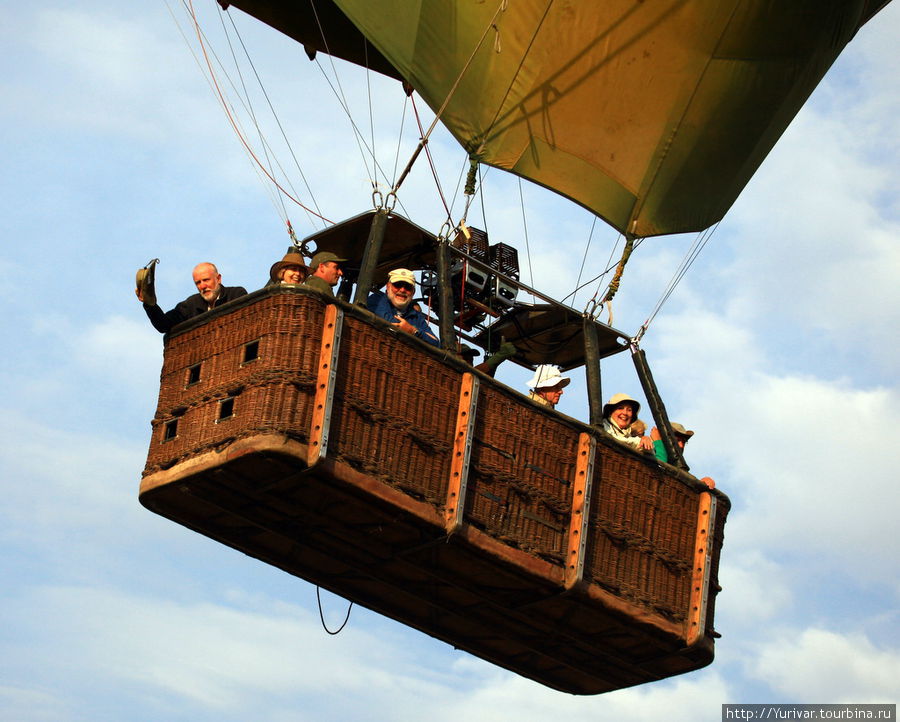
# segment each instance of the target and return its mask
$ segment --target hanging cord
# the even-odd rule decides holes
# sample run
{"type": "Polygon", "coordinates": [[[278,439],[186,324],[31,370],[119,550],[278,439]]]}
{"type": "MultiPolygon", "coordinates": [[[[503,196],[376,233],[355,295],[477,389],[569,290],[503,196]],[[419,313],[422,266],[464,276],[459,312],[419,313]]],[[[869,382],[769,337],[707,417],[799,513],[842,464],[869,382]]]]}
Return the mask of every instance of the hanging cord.
{"type": "Polygon", "coordinates": [[[590,247],[597,220],[597,216],[593,216],[592,225],[589,234],[579,272],[573,291],[562,299],[564,303],[568,298],[573,297],[573,304],[574,302],[574,297],[580,288],[580,280],[585,268],[588,254],[590,247]]]}
{"type": "Polygon", "coordinates": [[[613,278],[610,283],[607,291],[602,303],[606,304],[612,301],[618,290],[624,269],[633,251],[635,238],[631,233],[625,234],[625,245],[613,278]]]}
{"type": "Polygon", "coordinates": [[[534,288],[533,272],[530,251],[530,246],[524,200],[521,178],[517,177],[523,226],[526,248],[526,255],[528,263],[529,275],[529,285],[534,288]]]}
{"type": "Polygon", "coordinates": [[[399,131],[398,133],[397,148],[395,154],[394,166],[392,171],[391,178],[395,180],[396,178],[397,170],[399,162],[400,151],[402,144],[402,138],[405,125],[405,121],[407,113],[407,108],[409,104],[409,96],[404,95],[404,102],[399,131]]]}
{"type": "MultiPolygon", "coordinates": [[[[519,76],[522,66],[534,43],[553,4],[553,0],[549,0],[545,7],[544,12],[536,26],[529,41],[522,52],[516,71],[512,75],[508,86],[501,100],[498,104],[494,116],[482,134],[482,138],[486,139],[499,120],[501,111],[505,106],[506,101],[519,76]]],[[[502,0],[489,26],[495,30],[495,43],[494,48],[497,53],[501,53],[500,31],[495,21],[500,12],[507,10],[508,0],[502,0]]],[[[480,156],[484,145],[484,139],[475,154],[480,156]]],[[[521,105],[515,104],[515,113],[521,112],[521,105]]]]}
{"type": "Polygon", "coordinates": [[[426,147],[431,134],[440,120],[444,112],[480,48],[491,29],[497,31],[496,20],[500,13],[506,9],[508,0],[501,0],[495,12],[479,40],[444,99],[431,124],[426,132],[422,134],[420,141],[400,177],[391,191],[395,193],[406,178],[422,149],[426,147]]]}
{"type": "Polygon", "coordinates": [[[340,80],[329,46],[315,3],[309,2],[314,14],[321,39],[325,48],[325,52],[328,57],[337,88],[325,72],[317,56],[313,56],[324,77],[345,113],[350,123],[359,149],[362,157],[364,166],[372,184],[373,190],[377,189],[375,168],[377,164],[374,148],[369,148],[350,111],[340,80]],[[367,154],[371,157],[374,168],[370,171],[367,154]]]}
{"type": "MultiPolygon", "coordinates": [[[[313,191],[306,177],[276,110],[254,64],[249,52],[231,14],[220,10],[220,16],[227,15],[235,35],[240,43],[242,49],[259,87],[266,101],[279,130],[303,182],[307,193],[310,197],[317,213],[322,214],[313,191]]],[[[249,111],[260,134],[261,143],[265,143],[251,107],[249,111]]],[[[234,61],[243,87],[243,78],[235,57],[234,61]]],[[[287,176],[283,168],[279,166],[280,171],[287,176]]],[[[245,90],[245,94],[249,100],[249,93],[245,90]]],[[[285,217],[288,214],[285,208],[285,217]]],[[[231,45],[229,36],[229,48],[231,45]]],[[[310,218],[312,226],[314,224],[310,218]]]]}
{"type": "Polygon", "coordinates": [[[696,236],[694,241],[686,253],[680,265],[661,295],[650,315],[641,327],[635,336],[635,342],[640,341],[650,324],[671,296],[677,287],[717,229],[719,224],[717,223],[696,236]]]}
{"type": "Polygon", "coordinates": [[[318,608],[321,623],[325,631],[329,634],[334,636],[340,633],[346,625],[349,620],[350,614],[353,606],[353,602],[350,602],[345,619],[341,625],[337,630],[333,631],[329,629],[325,621],[323,612],[319,586],[316,586],[316,592],[318,608]]]}
{"type": "Polygon", "coordinates": [[[287,191],[265,168],[248,143],[230,110],[218,81],[207,51],[191,0],[187,0],[191,16],[199,43],[218,98],[228,119],[238,138],[250,156],[260,169],[279,190],[288,198],[308,212],[318,217],[327,223],[333,223],[331,221],[304,204],[287,191]]]}
{"type": "MultiPolygon", "coordinates": [[[[479,175],[479,162],[475,157],[470,155],[468,158],[469,162],[469,169],[466,178],[463,190],[464,202],[464,208],[460,224],[465,224],[468,220],[468,214],[476,192],[476,188],[481,193],[481,188],[478,182],[479,175]]],[[[488,231],[482,195],[482,204],[483,226],[486,233],[488,231]]]]}
{"type": "MultiPolygon", "coordinates": [[[[399,178],[394,185],[391,193],[395,194],[401,184],[411,169],[412,165],[420,152],[424,148],[426,152],[426,156],[428,160],[439,196],[447,214],[447,218],[450,219],[450,210],[443,192],[433,159],[427,144],[427,136],[423,133],[421,120],[414,97],[411,95],[411,103],[416,121],[420,134],[421,140],[407,166],[399,178]]],[[[433,124],[427,133],[430,133],[434,126],[433,124]]]]}
{"type": "MultiPolygon", "coordinates": [[[[168,0],[164,0],[170,15],[186,46],[194,60],[201,75],[207,83],[211,91],[215,96],[215,87],[210,79],[206,74],[204,67],[185,33],[168,0]]],[[[282,218],[287,217],[280,195],[269,182],[256,163],[252,162],[251,158],[250,166],[256,174],[264,190],[268,196],[277,214],[281,214],[282,218]]],[[[188,15],[189,11],[186,1],[182,0],[183,8],[188,15]]],[[[250,112],[243,98],[239,98],[244,106],[245,111],[250,112]]],[[[219,66],[223,67],[223,63],[216,57],[219,66]]],[[[233,89],[235,84],[231,83],[233,89]]]]}
{"type": "MultiPolygon", "coordinates": [[[[618,282],[613,287],[613,282],[607,285],[604,300],[599,300],[602,279],[615,267],[610,263],[618,243],[618,239],[611,250],[606,269],[602,272],[576,289],[573,294],[599,278],[598,287],[591,299],[586,303],[585,314],[597,320],[604,307],[608,309],[609,316],[606,323],[611,326],[613,322],[613,316],[610,293],[614,294],[618,287],[618,282]]],[[[631,249],[627,250],[628,241],[626,236],[626,250],[628,255],[642,243],[644,239],[632,237],[633,245],[631,249]]],[[[621,272],[624,265],[620,259],[614,281],[621,276],[621,272]]],[[[623,259],[627,253],[623,250],[623,259]]]]}
{"type": "Polygon", "coordinates": [[[378,164],[374,162],[375,156],[375,148],[374,107],[372,102],[371,79],[368,63],[368,42],[364,41],[363,45],[365,62],[366,76],[367,100],[369,115],[370,146],[373,156],[373,188],[377,188],[379,183],[378,180],[378,164]]]}

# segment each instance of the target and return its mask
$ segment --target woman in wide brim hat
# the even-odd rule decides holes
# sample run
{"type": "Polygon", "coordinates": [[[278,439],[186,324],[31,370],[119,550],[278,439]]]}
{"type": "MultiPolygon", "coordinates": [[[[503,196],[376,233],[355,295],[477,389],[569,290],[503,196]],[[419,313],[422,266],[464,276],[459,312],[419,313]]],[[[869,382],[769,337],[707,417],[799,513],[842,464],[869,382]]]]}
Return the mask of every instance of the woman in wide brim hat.
{"type": "Polygon", "coordinates": [[[285,255],[283,259],[273,264],[270,270],[270,278],[267,285],[276,285],[283,283],[299,284],[303,282],[308,275],[308,269],[302,255],[298,251],[291,249],[285,255]],[[289,274],[294,274],[292,279],[289,274]]]}
{"type": "Polygon", "coordinates": [[[603,406],[603,430],[617,440],[637,450],[653,451],[653,444],[650,438],[644,435],[633,436],[631,432],[631,424],[637,420],[641,403],[624,393],[617,393],[603,406]]]}

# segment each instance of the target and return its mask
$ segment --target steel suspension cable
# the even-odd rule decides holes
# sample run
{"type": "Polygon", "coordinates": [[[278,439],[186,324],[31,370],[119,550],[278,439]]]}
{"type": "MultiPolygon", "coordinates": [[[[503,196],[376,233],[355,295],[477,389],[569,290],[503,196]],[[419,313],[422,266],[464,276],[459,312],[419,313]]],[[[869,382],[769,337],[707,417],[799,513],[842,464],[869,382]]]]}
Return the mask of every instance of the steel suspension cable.
{"type": "MultiPolygon", "coordinates": [[[[219,18],[240,83],[243,93],[243,102],[256,129],[270,175],[274,174],[268,146],[265,140],[255,112],[252,105],[247,87],[237,59],[231,39],[224,22],[223,13],[220,8],[219,18]]],[[[276,193],[276,199],[281,208],[283,221],[289,217],[282,197],[276,193]]],[[[233,28],[239,39],[239,35],[231,17],[229,13],[233,28]]],[[[246,56],[246,47],[244,50],[246,56]]]]}
{"type": "MultiPolygon", "coordinates": [[[[411,102],[414,114],[422,140],[421,141],[417,151],[424,147],[426,154],[438,192],[439,196],[447,214],[448,220],[452,223],[449,207],[444,194],[442,188],[430,150],[427,145],[427,139],[422,131],[422,125],[414,97],[412,97],[411,102]]],[[[412,159],[401,179],[397,181],[393,188],[392,192],[396,193],[397,190],[411,167],[412,159]]],[[[418,153],[418,152],[413,155],[413,161],[418,153]]]]}
{"type": "Polygon", "coordinates": [[[193,8],[192,0],[187,0],[190,13],[201,49],[209,71],[216,93],[229,121],[243,146],[262,171],[279,190],[292,201],[314,215],[331,224],[331,221],[304,204],[287,191],[265,168],[248,143],[230,110],[218,81],[207,51],[195,12],[193,8]]]}
{"type": "Polygon", "coordinates": [[[656,316],[674,292],[677,287],[717,229],[719,224],[717,223],[697,235],[689,248],[672,278],[664,289],[652,312],[636,334],[635,339],[640,340],[656,316]]]}
{"type": "Polygon", "coordinates": [[[439,121],[455,93],[478,51],[482,46],[487,35],[491,28],[496,28],[495,21],[500,12],[506,9],[508,0],[501,0],[495,12],[459,73],[443,101],[427,131],[423,133],[420,142],[414,151],[403,172],[391,191],[395,193],[406,178],[422,149],[426,147],[431,134],[439,121]]]}
{"type": "MultiPolygon", "coordinates": [[[[290,141],[265,87],[257,71],[256,67],[231,14],[220,10],[220,14],[226,14],[238,39],[259,87],[267,103],[284,141],[304,184],[306,191],[310,197],[321,219],[321,211],[316,200],[315,195],[307,179],[290,141]]],[[[279,165],[280,171],[285,172],[279,165]]]]}
{"type": "MultiPolygon", "coordinates": [[[[251,167],[259,180],[261,185],[273,206],[277,214],[281,215],[282,219],[290,226],[282,197],[273,186],[268,177],[261,170],[260,164],[256,162],[251,153],[247,153],[251,167]]],[[[184,41],[186,46],[194,59],[201,74],[212,92],[216,96],[216,88],[211,78],[207,75],[201,62],[167,0],[164,0],[171,17],[184,41]]],[[[245,100],[237,90],[224,68],[224,65],[212,48],[213,55],[242,104],[245,111],[249,115],[253,115],[252,110],[248,105],[249,97],[245,100]]],[[[186,1],[182,0],[182,6],[186,13],[191,14],[186,1]]],[[[288,176],[275,157],[275,163],[283,175],[288,176]]],[[[261,141],[270,151],[271,148],[262,136],[261,141]]]]}
{"type": "Polygon", "coordinates": [[[597,216],[593,216],[592,224],[579,271],[574,290],[572,292],[562,299],[564,301],[570,297],[573,297],[573,301],[579,287],[580,280],[585,267],[588,253],[591,244],[594,231],[596,224],[597,216]]]}

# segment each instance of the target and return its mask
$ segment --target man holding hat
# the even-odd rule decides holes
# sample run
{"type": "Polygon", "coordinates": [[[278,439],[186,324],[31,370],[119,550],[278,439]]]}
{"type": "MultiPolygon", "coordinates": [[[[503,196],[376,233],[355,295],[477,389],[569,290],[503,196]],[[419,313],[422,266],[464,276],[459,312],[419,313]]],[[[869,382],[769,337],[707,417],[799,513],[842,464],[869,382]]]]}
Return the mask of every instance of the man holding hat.
{"type": "Polygon", "coordinates": [[[535,376],[526,383],[530,390],[529,397],[540,405],[554,408],[559,401],[564,389],[570,382],[570,378],[562,376],[558,366],[550,365],[538,365],[535,371],[535,376]]]}
{"type": "Polygon", "coordinates": [[[411,270],[401,268],[390,271],[384,292],[378,291],[372,292],[367,299],[367,308],[376,315],[398,326],[400,330],[415,336],[436,347],[440,346],[439,340],[431,330],[425,316],[413,305],[413,296],[415,289],[415,276],[411,270]]]}
{"type": "Polygon", "coordinates": [[[177,324],[212,309],[218,305],[246,295],[247,291],[242,287],[226,287],[221,284],[221,275],[213,263],[199,263],[193,270],[192,277],[198,292],[181,302],[172,310],[164,313],[156,303],[154,293],[148,293],[145,302],[145,288],[140,287],[136,288],[136,295],[143,304],[144,310],[155,329],[161,333],[167,333],[177,324]]]}
{"type": "Polygon", "coordinates": [[[330,297],[334,297],[333,287],[337,285],[343,273],[339,265],[347,260],[327,251],[315,253],[309,266],[310,274],[304,282],[304,284],[330,297]]]}

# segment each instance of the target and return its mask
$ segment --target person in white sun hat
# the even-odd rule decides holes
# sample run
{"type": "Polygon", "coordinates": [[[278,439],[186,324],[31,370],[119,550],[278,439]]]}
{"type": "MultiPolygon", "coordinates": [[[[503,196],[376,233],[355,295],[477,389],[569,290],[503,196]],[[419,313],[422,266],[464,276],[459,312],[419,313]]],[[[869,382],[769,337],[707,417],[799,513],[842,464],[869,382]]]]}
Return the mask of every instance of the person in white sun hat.
{"type": "Polygon", "coordinates": [[[571,379],[562,375],[558,366],[550,365],[539,365],[535,371],[535,376],[526,383],[530,389],[529,398],[541,405],[554,408],[559,401],[565,387],[570,383],[571,379]]]}
{"type": "Polygon", "coordinates": [[[637,419],[640,408],[639,402],[626,394],[620,393],[614,395],[603,408],[603,430],[617,440],[637,450],[653,452],[654,448],[652,440],[645,435],[637,436],[631,436],[631,425],[637,419]]]}

